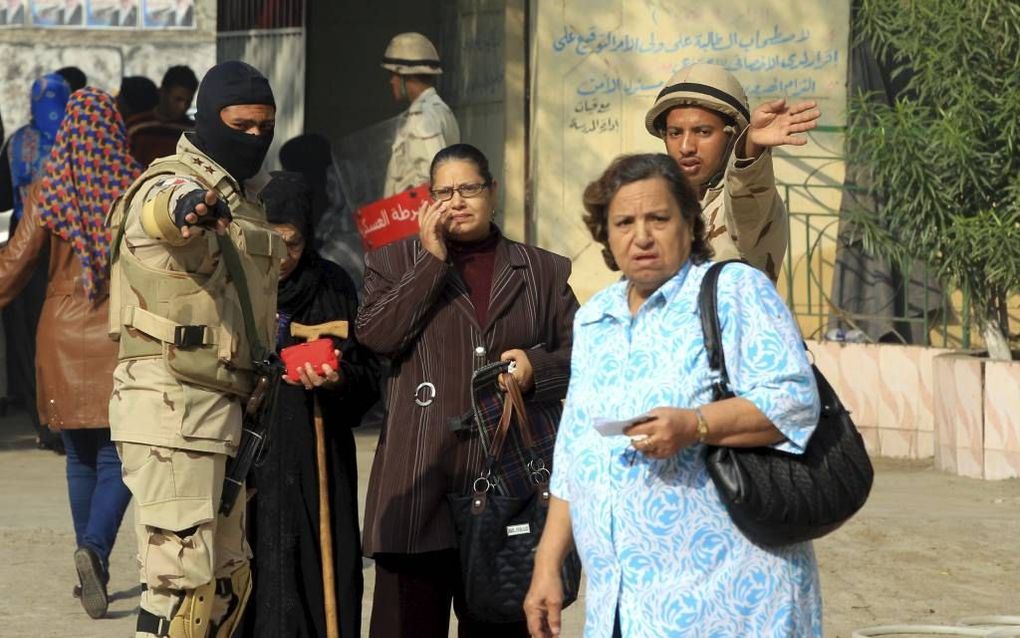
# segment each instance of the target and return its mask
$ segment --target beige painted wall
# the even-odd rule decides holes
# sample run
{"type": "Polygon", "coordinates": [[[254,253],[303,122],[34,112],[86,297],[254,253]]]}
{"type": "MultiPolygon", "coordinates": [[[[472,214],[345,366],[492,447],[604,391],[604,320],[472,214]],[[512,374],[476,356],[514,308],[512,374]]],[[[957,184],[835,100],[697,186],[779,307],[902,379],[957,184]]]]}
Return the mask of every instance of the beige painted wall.
{"type": "MultiPolygon", "coordinates": [[[[726,3],[706,3],[699,0],[544,0],[533,5],[531,165],[533,178],[535,239],[539,245],[570,257],[576,261],[572,284],[582,300],[613,280],[581,220],[580,192],[620,153],[662,151],[662,142],[644,131],[644,115],[673,71],[701,60],[726,64],[745,85],[753,108],[763,100],[787,95],[791,100],[818,99],[825,127],[844,125],[850,0],[732,0],[726,3]]],[[[794,185],[792,211],[804,213],[837,209],[840,191],[819,186],[842,184],[841,135],[829,132],[816,134],[809,145],[776,153],[777,178],[794,185]]],[[[835,250],[818,240],[819,231],[833,220],[813,219],[811,230],[795,219],[791,231],[793,288],[807,284],[804,264],[812,247],[815,260],[832,260],[835,250]]],[[[835,235],[835,223],[827,231],[835,235]]]]}

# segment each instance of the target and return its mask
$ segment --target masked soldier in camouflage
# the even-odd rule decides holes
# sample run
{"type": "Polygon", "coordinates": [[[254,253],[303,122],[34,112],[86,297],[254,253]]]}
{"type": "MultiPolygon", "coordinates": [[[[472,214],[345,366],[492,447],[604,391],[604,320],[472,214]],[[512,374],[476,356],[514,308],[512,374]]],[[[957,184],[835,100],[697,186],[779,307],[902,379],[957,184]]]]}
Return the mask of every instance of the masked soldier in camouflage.
{"type": "Polygon", "coordinates": [[[716,262],[740,257],[766,273],[775,284],[786,253],[788,241],[787,211],[776,187],[770,149],[784,145],[804,145],[808,140],[799,134],[814,129],[821,114],[813,100],[790,105],[783,99],[763,103],[751,113],[743,86],[725,68],[712,64],[697,64],[678,71],[670,78],[646,116],[645,124],[649,133],[663,140],[668,153],[698,190],[709,239],[716,262]]]}
{"type": "Polygon", "coordinates": [[[110,211],[114,251],[111,279],[111,333],[121,344],[110,405],[111,432],[122,458],[124,480],[134,496],[140,575],[143,585],[136,637],[164,636],[194,638],[231,636],[238,623],[250,592],[249,549],[245,541],[243,501],[226,516],[217,515],[228,458],[235,454],[240,440],[244,402],[253,389],[252,354],[245,325],[254,325],[260,343],[273,343],[278,269],[284,245],[268,226],[257,193],[267,180],[259,170],[273,137],[275,102],[267,79],[255,69],[236,60],[211,68],[199,88],[197,129],[180,137],[176,155],[155,161],[110,211]],[[251,302],[247,305],[220,251],[226,237],[236,248],[251,302]]]}

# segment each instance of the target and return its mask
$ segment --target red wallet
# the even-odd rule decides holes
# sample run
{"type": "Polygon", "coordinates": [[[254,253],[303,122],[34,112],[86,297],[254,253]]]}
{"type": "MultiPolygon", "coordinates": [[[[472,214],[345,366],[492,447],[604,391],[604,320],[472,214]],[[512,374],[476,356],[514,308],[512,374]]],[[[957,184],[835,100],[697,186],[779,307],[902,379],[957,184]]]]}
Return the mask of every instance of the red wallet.
{"type": "Polygon", "coordinates": [[[327,364],[334,370],[338,370],[339,364],[333,341],[327,337],[281,349],[281,357],[286,367],[286,377],[292,381],[299,381],[298,369],[302,367],[307,363],[311,363],[316,373],[323,375],[323,365],[327,364]]]}

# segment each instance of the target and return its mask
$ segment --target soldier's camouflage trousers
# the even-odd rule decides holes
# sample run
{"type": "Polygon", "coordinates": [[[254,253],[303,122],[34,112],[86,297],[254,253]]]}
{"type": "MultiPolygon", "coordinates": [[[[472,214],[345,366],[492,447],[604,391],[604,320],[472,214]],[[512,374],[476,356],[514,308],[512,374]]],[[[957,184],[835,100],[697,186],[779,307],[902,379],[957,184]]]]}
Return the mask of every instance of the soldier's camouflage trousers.
{"type": "MultiPolygon", "coordinates": [[[[143,587],[140,608],[159,618],[172,619],[175,615],[186,616],[194,627],[177,635],[200,638],[207,636],[228,636],[246,601],[250,583],[247,566],[251,554],[245,538],[243,502],[234,507],[229,517],[216,516],[228,457],[224,455],[119,441],[117,445],[122,462],[124,481],[134,497],[135,529],[138,545],[138,560],[143,587]],[[213,633],[206,633],[211,625],[213,633]]],[[[151,638],[152,633],[138,631],[135,638],[151,638]]],[[[172,630],[166,635],[175,636],[176,632],[172,630]]]]}

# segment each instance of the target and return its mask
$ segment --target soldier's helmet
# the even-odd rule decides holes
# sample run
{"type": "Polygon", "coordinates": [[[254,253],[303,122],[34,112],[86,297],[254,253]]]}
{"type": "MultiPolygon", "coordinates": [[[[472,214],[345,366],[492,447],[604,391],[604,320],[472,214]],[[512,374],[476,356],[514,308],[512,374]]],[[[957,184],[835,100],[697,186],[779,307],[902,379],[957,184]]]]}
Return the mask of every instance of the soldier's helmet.
{"type": "Polygon", "coordinates": [[[410,32],[399,34],[392,38],[385,51],[381,67],[399,75],[438,75],[442,73],[438,52],[430,40],[420,33],[410,32]]]}
{"type": "Polygon", "coordinates": [[[668,112],[677,106],[697,106],[718,112],[733,120],[737,135],[749,125],[750,115],[746,93],[735,77],[723,67],[712,64],[694,64],[675,73],[660,92],[654,104],[647,114],[645,124],[649,133],[658,138],[662,138],[668,112]]]}

